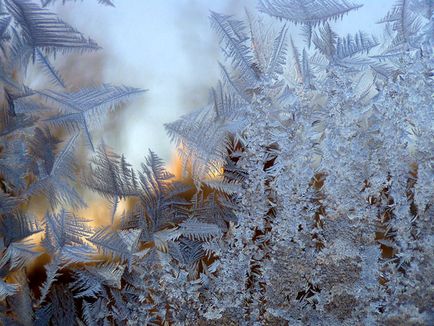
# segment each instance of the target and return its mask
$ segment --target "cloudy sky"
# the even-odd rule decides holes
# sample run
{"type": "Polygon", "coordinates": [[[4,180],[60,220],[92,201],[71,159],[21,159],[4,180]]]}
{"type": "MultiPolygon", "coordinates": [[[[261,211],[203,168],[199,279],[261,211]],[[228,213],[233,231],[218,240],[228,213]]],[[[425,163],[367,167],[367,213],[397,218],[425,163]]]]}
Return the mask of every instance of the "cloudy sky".
{"type": "MultiPolygon", "coordinates": [[[[106,141],[120,153],[124,153],[131,162],[136,165],[141,162],[149,147],[166,161],[173,160],[174,146],[170,143],[163,127],[164,123],[173,121],[183,114],[204,105],[207,100],[209,88],[215,84],[219,75],[217,61],[220,57],[218,44],[215,36],[209,27],[209,10],[242,17],[246,8],[255,13],[257,0],[115,0],[116,8],[99,5],[97,0],[87,0],[82,2],[69,2],[64,6],[59,3],[54,9],[68,22],[86,35],[96,40],[103,50],[96,54],[87,55],[79,61],[72,59],[62,65],[67,71],[66,80],[72,80],[76,83],[105,83],[122,84],[150,90],[139,99],[134,101],[114,116],[114,120],[107,126],[103,136],[106,141]]],[[[364,7],[347,15],[342,22],[334,23],[335,28],[340,34],[353,33],[361,29],[367,32],[378,34],[381,28],[374,22],[383,17],[392,4],[393,0],[360,0],[364,7]]],[[[298,29],[292,25],[293,38],[297,39],[298,29]]]]}

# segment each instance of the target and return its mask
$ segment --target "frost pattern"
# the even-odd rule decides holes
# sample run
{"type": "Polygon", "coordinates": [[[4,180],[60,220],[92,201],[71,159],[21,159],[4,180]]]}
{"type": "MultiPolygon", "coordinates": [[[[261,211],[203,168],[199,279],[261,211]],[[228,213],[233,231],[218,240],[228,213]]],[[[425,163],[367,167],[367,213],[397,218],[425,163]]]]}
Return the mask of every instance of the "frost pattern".
{"type": "MultiPolygon", "coordinates": [[[[29,0],[0,0],[0,236],[0,320],[3,325],[413,325],[433,325],[433,285],[434,137],[432,98],[433,80],[433,9],[430,1],[400,0],[379,23],[386,24],[384,39],[379,40],[363,32],[339,37],[333,29],[333,21],[353,12],[362,5],[345,1],[261,0],[259,10],[283,22],[267,29],[262,20],[247,12],[245,21],[211,11],[211,26],[216,32],[227,60],[220,64],[222,76],[205,107],[165,126],[170,137],[178,144],[186,178],[176,182],[159,157],[150,150],[139,170],[132,167],[124,156],[116,153],[105,142],[92,138],[92,130],[101,126],[104,117],[133,96],[143,96],[141,89],[106,84],[77,90],[70,87],[54,64],[55,55],[98,50],[99,46],[43,7],[55,1],[42,1],[42,6],[29,0]],[[87,216],[79,216],[76,210],[86,206],[83,187],[109,201],[112,208],[110,225],[94,226],[87,216]],[[27,66],[36,66],[53,84],[45,89],[31,89],[25,85],[27,66]],[[298,49],[288,32],[290,24],[301,24],[307,47],[298,49]],[[91,157],[87,165],[76,149],[87,149],[91,157]],[[46,209],[44,215],[32,210],[36,201],[46,209]],[[121,200],[129,203],[123,212],[118,211],[121,200]]],[[[111,6],[112,1],[98,1],[111,6]]]]}

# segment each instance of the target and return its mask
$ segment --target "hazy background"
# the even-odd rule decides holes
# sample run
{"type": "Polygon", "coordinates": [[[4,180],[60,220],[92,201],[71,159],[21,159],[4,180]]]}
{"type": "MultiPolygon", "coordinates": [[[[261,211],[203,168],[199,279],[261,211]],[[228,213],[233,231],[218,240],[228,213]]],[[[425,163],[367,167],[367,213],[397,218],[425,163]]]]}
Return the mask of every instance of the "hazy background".
{"type": "MultiPolygon", "coordinates": [[[[88,86],[103,83],[121,84],[150,90],[114,115],[102,134],[106,142],[119,153],[124,153],[129,161],[136,165],[141,162],[149,147],[167,162],[173,160],[175,149],[170,143],[163,126],[164,123],[173,121],[183,114],[206,104],[209,88],[214,86],[219,77],[217,60],[221,60],[219,46],[215,35],[209,27],[209,10],[243,17],[245,8],[260,15],[256,10],[257,0],[115,0],[116,8],[99,5],[96,0],[86,0],[82,2],[69,2],[65,5],[58,4],[53,8],[62,18],[87,36],[95,40],[103,49],[97,53],[67,58],[61,64],[60,69],[66,80],[76,87],[88,86]]],[[[382,26],[375,24],[392,7],[394,0],[366,0],[357,2],[364,3],[364,7],[345,16],[343,20],[333,24],[339,34],[355,33],[359,30],[379,35],[382,26]]],[[[298,28],[290,24],[291,35],[297,40],[298,28]]]]}

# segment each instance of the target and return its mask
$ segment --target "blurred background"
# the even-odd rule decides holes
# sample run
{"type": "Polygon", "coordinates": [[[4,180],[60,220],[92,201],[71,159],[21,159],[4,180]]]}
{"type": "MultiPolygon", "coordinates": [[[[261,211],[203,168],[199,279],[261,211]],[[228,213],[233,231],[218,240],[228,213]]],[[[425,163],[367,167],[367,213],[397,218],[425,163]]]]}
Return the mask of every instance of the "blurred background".
{"type": "MultiPolygon", "coordinates": [[[[67,2],[63,6],[60,0],[52,9],[57,12],[62,18],[87,36],[95,40],[103,49],[97,52],[80,56],[71,56],[59,60],[59,69],[73,88],[105,83],[122,84],[147,89],[146,93],[112,115],[101,134],[106,142],[119,153],[124,153],[129,161],[136,167],[143,161],[149,147],[173,167],[175,159],[175,148],[166,135],[163,124],[177,119],[182,115],[206,104],[210,87],[214,86],[219,77],[218,60],[222,60],[217,38],[209,25],[209,10],[244,18],[246,9],[262,17],[268,24],[281,24],[260,14],[256,9],[257,0],[114,0],[116,8],[99,5],[97,0],[67,2]]],[[[365,4],[362,8],[346,16],[344,20],[332,24],[339,34],[355,33],[359,30],[380,35],[382,28],[374,22],[382,18],[393,5],[393,0],[361,0],[356,2],[365,4]]],[[[290,23],[290,32],[296,43],[299,41],[299,29],[290,23]]]]}

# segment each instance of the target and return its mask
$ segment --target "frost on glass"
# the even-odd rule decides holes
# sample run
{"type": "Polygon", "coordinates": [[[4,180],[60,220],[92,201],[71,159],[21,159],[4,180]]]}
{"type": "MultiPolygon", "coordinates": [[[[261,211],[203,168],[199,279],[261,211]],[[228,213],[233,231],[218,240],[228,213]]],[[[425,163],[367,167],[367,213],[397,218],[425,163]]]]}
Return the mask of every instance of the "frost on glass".
{"type": "MultiPolygon", "coordinates": [[[[362,3],[340,1],[260,0],[257,13],[246,11],[245,18],[210,12],[211,27],[217,34],[225,59],[220,65],[222,78],[210,92],[210,101],[203,108],[164,126],[178,147],[184,168],[184,179],[177,181],[154,151],[144,152],[144,161],[137,170],[93,132],[102,126],[107,116],[132,97],[146,95],[138,88],[106,84],[78,89],[68,83],[56,67],[56,56],[100,50],[99,45],[44,8],[56,1],[0,0],[0,321],[6,325],[433,325],[433,249],[434,183],[433,64],[433,9],[430,1],[398,1],[378,23],[384,25],[384,35],[376,38],[362,31],[344,37],[335,32],[333,22],[356,14],[362,3]],[[100,225],[76,212],[89,204],[84,188],[109,202],[108,225],[100,225]],[[27,76],[30,68],[49,78],[43,88],[31,89],[27,76]],[[306,43],[297,45],[289,33],[298,25],[306,43]],[[45,209],[42,214],[34,208],[37,201],[45,209]],[[271,28],[268,21],[278,18],[271,28]],[[120,202],[129,203],[120,210],[120,202]]],[[[111,6],[112,1],[98,1],[111,6]]]]}

